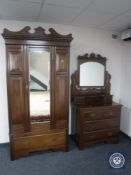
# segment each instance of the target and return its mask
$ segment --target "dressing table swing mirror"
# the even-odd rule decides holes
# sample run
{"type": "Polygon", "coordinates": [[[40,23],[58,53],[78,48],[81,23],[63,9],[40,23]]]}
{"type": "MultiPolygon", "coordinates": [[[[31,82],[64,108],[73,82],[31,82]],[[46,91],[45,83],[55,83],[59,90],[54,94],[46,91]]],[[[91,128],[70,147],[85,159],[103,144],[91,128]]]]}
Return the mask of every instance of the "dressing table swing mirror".
{"type": "Polygon", "coordinates": [[[68,127],[69,105],[69,57],[70,43],[73,39],[71,34],[67,35],[62,35],[56,32],[54,29],[50,28],[48,33],[45,33],[45,29],[41,27],[36,28],[32,34],[30,31],[31,28],[27,26],[23,29],[21,31],[15,32],[5,29],[2,35],[5,40],[6,49],[7,65],[7,80],[8,98],[9,120],[10,144],[11,155],[11,159],[13,160],[30,153],[36,151],[60,149],[66,151],[68,150],[68,127]]]}
{"type": "Polygon", "coordinates": [[[112,96],[110,93],[110,83],[111,75],[107,72],[106,67],[106,58],[100,55],[96,55],[94,53],[90,54],[86,54],[82,56],[78,56],[78,70],[73,73],[71,79],[71,111],[72,117],[71,116],[72,129],[72,137],[76,144],[78,145],[79,149],[83,149],[87,147],[96,143],[102,142],[109,143],[117,143],[119,138],[120,118],[121,109],[121,105],[117,104],[112,101],[112,96]]]}

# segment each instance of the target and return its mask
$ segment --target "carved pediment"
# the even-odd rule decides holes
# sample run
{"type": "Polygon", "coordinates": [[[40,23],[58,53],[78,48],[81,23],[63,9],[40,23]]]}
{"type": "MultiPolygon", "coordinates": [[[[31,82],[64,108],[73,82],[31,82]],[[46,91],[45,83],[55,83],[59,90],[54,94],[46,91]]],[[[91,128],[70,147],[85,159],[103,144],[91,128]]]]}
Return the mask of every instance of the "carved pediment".
{"type": "Polygon", "coordinates": [[[56,32],[55,29],[51,28],[49,28],[49,33],[46,33],[44,28],[40,27],[35,28],[33,33],[30,32],[31,28],[32,27],[27,26],[22,29],[23,30],[17,31],[11,31],[7,29],[4,29],[2,36],[5,38],[3,39],[11,39],[28,40],[42,40],[47,41],[64,42],[71,42],[73,38],[72,39],[72,34],[64,35],[62,35],[56,32]]]}
{"type": "Polygon", "coordinates": [[[81,64],[85,62],[92,61],[92,62],[96,62],[100,63],[104,65],[106,64],[106,57],[103,57],[99,54],[97,54],[93,53],[89,54],[85,53],[87,54],[81,55],[78,56],[78,60],[79,64],[81,64]]]}

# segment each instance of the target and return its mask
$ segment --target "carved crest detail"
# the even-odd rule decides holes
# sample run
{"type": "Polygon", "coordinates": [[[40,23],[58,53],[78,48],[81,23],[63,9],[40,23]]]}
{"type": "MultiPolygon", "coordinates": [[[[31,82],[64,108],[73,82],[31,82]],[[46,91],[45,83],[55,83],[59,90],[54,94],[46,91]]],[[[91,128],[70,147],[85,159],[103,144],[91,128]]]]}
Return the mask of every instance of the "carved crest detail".
{"type": "Polygon", "coordinates": [[[51,28],[49,28],[49,33],[46,33],[44,28],[40,27],[35,28],[33,33],[30,32],[31,28],[28,26],[27,26],[22,29],[23,30],[17,31],[11,31],[7,29],[4,29],[2,36],[5,38],[3,39],[11,39],[28,40],[40,40],[51,41],[49,40],[54,41],[52,40],[57,41],[71,42],[73,38],[72,39],[72,34],[64,35],[62,35],[56,32],[55,29],[51,28]]]}
{"type": "Polygon", "coordinates": [[[99,54],[94,54],[96,53],[87,54],[86,52],[86,54],[78,56],[78,62],[81,64],[85,62],[91,61],[98,62],[104,65],[106,64],[106,57],[103,57],[99,54]]]}

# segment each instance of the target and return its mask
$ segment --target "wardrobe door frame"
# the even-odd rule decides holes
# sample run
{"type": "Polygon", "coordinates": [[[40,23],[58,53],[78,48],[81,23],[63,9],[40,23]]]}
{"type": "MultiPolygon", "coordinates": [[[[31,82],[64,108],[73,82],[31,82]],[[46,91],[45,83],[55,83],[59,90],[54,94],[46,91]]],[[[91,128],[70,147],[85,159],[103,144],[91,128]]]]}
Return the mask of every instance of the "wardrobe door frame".
{"type": "Polygon", "coordinates": [[[54,127],[59,128],[68,128],[69,112],[69,48],[68,46],[64,46],[60,47],[61,46],[57,46],[54,48],[55,56],[55,66],[54,64],[55,69],[54,86],[54,99],[55,99],[54,106],[54,117],[55,115],[54,122],[54,127]],[[57,100],[57,103],[55,103],[56,102],[57,100]]]}
{"type": "MultiPolygon", "coordinates": [[[[34,51],[41,50],[41,51],[48,50],[50,55],[50,121],[49,121],[51,125],[52,123],[53,110],[52,108],[53,94],[52,96],[53,87],[54,71],[52,71],[53,69],[53,59],[52,48],[51,46],[39,45],[40,46],[36,45],[28,45],[26,48],[26,65],[27,67],[25,75],[26,79],[26,84],[28,84],[28,92],[26,94],[27,99],[28,103],[28,109],[29,117],[28,115],[29,119],[30,119],[30,106],[29,93],[29,53],[30,51],[34,51]]],[[[31,124],[31,120],[30,120],[30,124],[31,124]]],[[[43,60],[44,62],[44,57],[43,60]]]]}

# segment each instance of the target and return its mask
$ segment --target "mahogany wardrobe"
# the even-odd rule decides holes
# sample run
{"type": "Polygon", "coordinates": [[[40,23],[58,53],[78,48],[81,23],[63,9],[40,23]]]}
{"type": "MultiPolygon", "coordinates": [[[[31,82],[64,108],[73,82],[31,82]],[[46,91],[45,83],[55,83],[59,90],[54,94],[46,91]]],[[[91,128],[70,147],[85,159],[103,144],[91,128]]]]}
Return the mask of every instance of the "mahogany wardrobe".
{"type": "Polygon", "coordinates": [[[42,27],[35,28],[34,32],[30,32],[31,28],[28,26],[19,31],[9,31],[8,29],[4,29],[2,35],[5,40],[6,49],[7,67],[7,78],[8,100],[9,122],[9,131],[10,141],[11,159],[13,160],[25,155],[29,154],[30,152],[46,150],[56,150],[58,149],[66,151],[68,150],[68,128],[69,106],[69,65],[70,43],[73,39],[71,34],[67,35],[62,35],[58,33],[51,27],[47,33],[42,27]]]}

